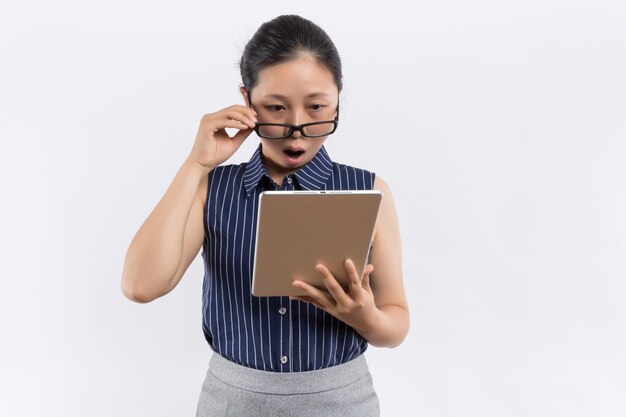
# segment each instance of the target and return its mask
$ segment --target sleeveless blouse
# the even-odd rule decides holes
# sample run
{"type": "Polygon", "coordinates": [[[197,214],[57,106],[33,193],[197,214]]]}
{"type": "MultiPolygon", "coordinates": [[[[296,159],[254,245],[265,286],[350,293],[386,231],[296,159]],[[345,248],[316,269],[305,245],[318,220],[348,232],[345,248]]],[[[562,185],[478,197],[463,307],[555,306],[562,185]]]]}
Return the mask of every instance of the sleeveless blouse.
{"type": "Polygon", "coordinates": [[[288,296],[258,297],[251,294],[251,287],[259,194],[266,190],[372,190],[376,174],[366,170],[333,162],[323,145],[311,161],[297,171],[285,177],[281,185],[276,184],[269,175],[262,156],[262,144],[259,145],[248,163],[220,165],[208,173],[208,187],[204,215],[205,236],[201,254],[204,262],[204,275],[202,287],[202,327],[205,338],[211,349],[232,362],[259,370],[279,372],[301,372],[321,369],[345,363],[357,357],[367,349],[368,342],[351,327],[325,311],[303,301],[290,300],[288,296]]]}

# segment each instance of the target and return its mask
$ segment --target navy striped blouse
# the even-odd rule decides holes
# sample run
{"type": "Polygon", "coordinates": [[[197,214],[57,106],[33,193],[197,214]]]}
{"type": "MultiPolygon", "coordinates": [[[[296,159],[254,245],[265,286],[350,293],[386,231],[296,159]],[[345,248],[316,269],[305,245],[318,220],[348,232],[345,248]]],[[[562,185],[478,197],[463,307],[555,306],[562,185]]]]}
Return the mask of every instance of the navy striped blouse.
{"type": "Polygon", "coordinates": [[[210,347],[222,356],[238,364],[261,370],[279,372],[302,372],[338,365],[354,359],[367,349],[368,342],[351,327],[314,305],[284,296],[268,297],[256,297],[251,294],[251,287],[259,194],[266,190],[373,189],[375,174],[365,170],[333,162],[323,145],[312,160],[297,171],[285,177],[281,186],[274,182],[265,168],[260,143],[248,163],[219,166],[209,172],[207,196],[204,213],[205,238],[202,250],[204,262],[204,278],[202,288],[202,329],[210,347]]]}

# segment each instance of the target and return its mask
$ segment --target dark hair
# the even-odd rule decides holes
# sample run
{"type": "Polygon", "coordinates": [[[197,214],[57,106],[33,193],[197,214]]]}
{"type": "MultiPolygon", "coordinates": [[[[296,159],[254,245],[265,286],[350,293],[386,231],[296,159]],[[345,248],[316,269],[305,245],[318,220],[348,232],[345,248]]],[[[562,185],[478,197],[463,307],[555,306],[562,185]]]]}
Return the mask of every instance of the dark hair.
{"type": "Polygon", "coordinates": [[[259,71],[267,67],[289,61],[305,54],[311,54],[319,64],[332,73],[339,92],[343,86],[342,80],[341,61],[336,47],[326,32],[314,23],[298,15],[292,14],[288,15],[281,15],[262,24],[245,46],[244,52],[239,64],[242,80],[248,92],[257,84],[259,71]]]}

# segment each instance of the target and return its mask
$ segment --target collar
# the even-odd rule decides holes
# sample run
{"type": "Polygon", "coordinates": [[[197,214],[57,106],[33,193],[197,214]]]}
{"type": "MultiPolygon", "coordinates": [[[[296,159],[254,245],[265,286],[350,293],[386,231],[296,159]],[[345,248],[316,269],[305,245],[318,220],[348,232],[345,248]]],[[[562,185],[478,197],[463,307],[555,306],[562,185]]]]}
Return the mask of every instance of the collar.
{"type": "MultiPolygon", "coordinates": [[[[307,190],[316,190],[325,189],[325,185],[333,170],[333,163],[323,144],[314,158],[305,165],[290,175],[295,177],[302,189],[307,190]]],[[[247,196],[249,196],[262,179],[264,177],[271,178],[264,164],[262,153],[262,143],[260,143],[253,154],[246,166],[243,178],[243,185],[247,196]]]]}

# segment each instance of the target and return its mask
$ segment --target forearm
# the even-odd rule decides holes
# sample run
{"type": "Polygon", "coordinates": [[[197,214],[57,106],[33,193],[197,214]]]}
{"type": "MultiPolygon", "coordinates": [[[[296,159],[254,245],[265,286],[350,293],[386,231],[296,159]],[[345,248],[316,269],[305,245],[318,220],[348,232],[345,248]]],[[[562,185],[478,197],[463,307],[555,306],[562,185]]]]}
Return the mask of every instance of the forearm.
{"type": "Polygon", "coordinates": [[[122,285],[124,292],[128,296],[144,302],[150,301],[167,292],[171,281],[177,270],[181,260],[185,227],[202,177],[209,173],[194,162],[185,160],[164,195],[142,225],[134,237],[129,247],[125,258],[122,285]]]}
{"type": "Polygon", "coordinates": [[[365,323],[362,328],[354,329],[372,345],[378,347],[387,347],[392,348],[398,346],[405,338],[408,332],[409,326],[409,315],[408,311],[398,306],[385,306],[375,309],[373,314],[365,323]]]}

